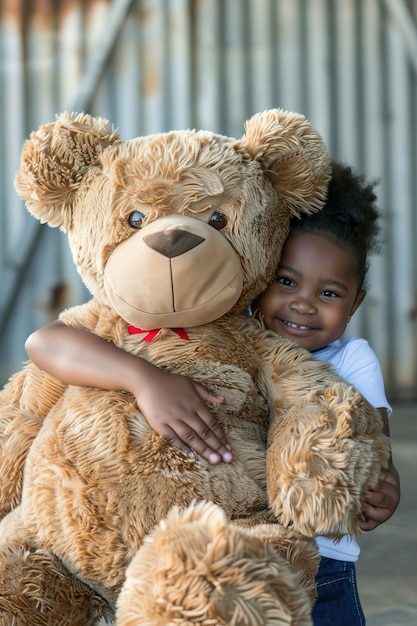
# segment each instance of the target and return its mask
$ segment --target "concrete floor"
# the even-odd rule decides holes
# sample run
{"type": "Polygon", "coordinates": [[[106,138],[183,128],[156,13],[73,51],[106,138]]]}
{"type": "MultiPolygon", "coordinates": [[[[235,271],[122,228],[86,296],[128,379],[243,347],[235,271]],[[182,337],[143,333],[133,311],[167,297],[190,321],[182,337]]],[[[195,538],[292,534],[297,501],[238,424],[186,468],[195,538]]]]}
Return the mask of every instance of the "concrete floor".
{"type": "Polygon", "coordinates": [[[367,626],[417,626],[417,403],[394,404],[390,425],[394,462],[400,474],[401,484],[401,499],[399,507],[391,519],[371,532],[361,535],[361,553],[357,568],[358,572],[359,592],[367,620],[367,626]]]}

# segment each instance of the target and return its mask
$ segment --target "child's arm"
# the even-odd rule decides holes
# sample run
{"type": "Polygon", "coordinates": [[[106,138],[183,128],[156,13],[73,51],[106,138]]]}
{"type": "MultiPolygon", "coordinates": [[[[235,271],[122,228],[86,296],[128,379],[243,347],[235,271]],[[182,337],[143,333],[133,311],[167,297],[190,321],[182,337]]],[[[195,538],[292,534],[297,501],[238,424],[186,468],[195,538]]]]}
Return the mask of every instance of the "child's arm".
{"type": "Polygon", "coordinates": [[[88,331],[67,326],[58,320],[30,334],[24,346],[32,361],[41,369],[67,384],[71,385],[96,387],[109,390],[124,390],[133,394],[139,407],[152,429],[172,444],[187,453],[196,452],[213,465],[221,461],[230,462],[233,457],[221,427],[205,403],[222,403],[224,399],[208,392],[205,388],[186,377],[167,372],[142,359],[128,353],[88,331]]]}
{"type": "MultiPolygon", "coordinates": [[[[398,506],[400,499],[400,481],[398,472],[391,459],[388,468],[382,470],[379,483],[373,490],[369,490],[365,495],[365,501],[363,511],[365,519],[359,521],[359,527],[364,531],[372,530],[389,519],[393,514],[398,506]]],[[[389,438],[390,434],[389,425],[387,412],[385,408],[380,408],[379,411],[383,420],[383,431],[389,438]]]]}

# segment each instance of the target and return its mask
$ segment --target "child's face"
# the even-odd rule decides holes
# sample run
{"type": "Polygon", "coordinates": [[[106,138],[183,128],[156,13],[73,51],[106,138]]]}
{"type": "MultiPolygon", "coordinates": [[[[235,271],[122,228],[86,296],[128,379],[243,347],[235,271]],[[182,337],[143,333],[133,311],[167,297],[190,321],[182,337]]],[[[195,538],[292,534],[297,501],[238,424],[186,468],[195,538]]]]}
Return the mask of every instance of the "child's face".
{"type": "Polygon", "coordinates": [[[366,291],[359,290],[358,279],[354,271],[354,260],[350,252],[338,246],[323,236],[307,233],[300,233],[287,239],[274,281],[258,299],[254,305],[263,315],[266,327],[284,337],[291,339],[309,351],[313,351],[323,347],[341,337],[345,330],[349,316],[353,314],[365,297],[366,291]]]}

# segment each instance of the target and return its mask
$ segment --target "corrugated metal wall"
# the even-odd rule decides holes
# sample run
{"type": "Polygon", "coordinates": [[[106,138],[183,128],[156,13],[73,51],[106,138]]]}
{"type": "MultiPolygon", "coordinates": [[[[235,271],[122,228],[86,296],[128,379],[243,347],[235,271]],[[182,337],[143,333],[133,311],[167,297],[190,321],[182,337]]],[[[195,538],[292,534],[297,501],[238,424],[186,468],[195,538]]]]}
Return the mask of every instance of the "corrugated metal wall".
{"type": "Polygon", "coordinates": [[[257,111],[277,106],[304,113],[321,132],[332,156],[348,161],[370,177],[382,180],[377,190],[384,215],[385,253],[372,259],[371,287],[365,304],[351,323],[350,332],[367,336],[380,358],[391,397],[417,396],[417,131],[417,0],[86,0],[2,0],[0,20],[0,381],[4,382],[25,357],[23,345],[28,332],[54,318],[62,308],[85,300],[88,296],[73,267],[64,235],[39,224],[27,214],[12,187],[22,144],[28,133],[64,109],[83,110],[109,118],[126,138],[176,128],[204,128],[240,137],[244,120],[257,111]]]}

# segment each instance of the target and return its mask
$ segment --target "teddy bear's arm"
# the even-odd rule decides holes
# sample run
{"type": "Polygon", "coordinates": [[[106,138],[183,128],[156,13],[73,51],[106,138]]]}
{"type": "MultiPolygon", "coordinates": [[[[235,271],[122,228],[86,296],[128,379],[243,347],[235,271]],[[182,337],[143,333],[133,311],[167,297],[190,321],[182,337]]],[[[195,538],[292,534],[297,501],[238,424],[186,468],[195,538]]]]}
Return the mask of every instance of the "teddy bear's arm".
{"type": "MultiPolygon", "coordinates": [[[[46,416],[57,403],[68,386],[35,366],[33,362],[28,362],[23,369],[13,375],[9,381],[0,392],[0,519],[20,502],[24,464],[32,442],[38,433],[46,416]]],[[[84,326],[92,330],[96,328],[100,318],[99,309],[93,300],[87,304],[76,307],[62,314],[68,324],[71,319],[73,324],[77,324],[78,319],[84,319],[84,326]]],[[[108,329],[112,328],[111,324],[107,323],[108,329]]]]}
{"type": "Polygon", "coordinates": [[[387,464],[389,457],[389,440],[382,432],[382,423],[378,411],[371,406],[353,386],[347,384],[326,364],[315,360],[308,352],[286,340],[275,337],[266,340],[271,352],[263,355],[265,383],[271,402],[272,416],[269,434],[267,456],[267,475],[269,499],[275,513],[284,525],[291,524],[304,535],[328,535],[337,537],[358,532],[357,521],[361,514],[365,490],[377,482],[381,468],[387,464]]]}
{"type": "MultiPolygon", "coordinates": [[[[24,464],[32,442],[38,433],[46,416],[57,403],[68,386],[35,366],[33,362],[28,362],[23,369],[12,376],[10,380],[0,392],[0,519],[20,502],[24,464]]],[[[102,314],[102,309],[95,300],[63,312],[60,317],[69,325],[78,326],[101,334],[108,340],[117,340],[117,333],[121,332],[120,324],[114,323],[114,315],[107,316],[102,314]]]]}
{"type": "Polygon", "coordinates": [[[0,393],[0,519],[20,502],[24,463],[32,442],[38,433],[46,416],[62,395],[67,386],[39,369],[32,363],[28,363],[22,370],[13,375],[0,393]]]}

